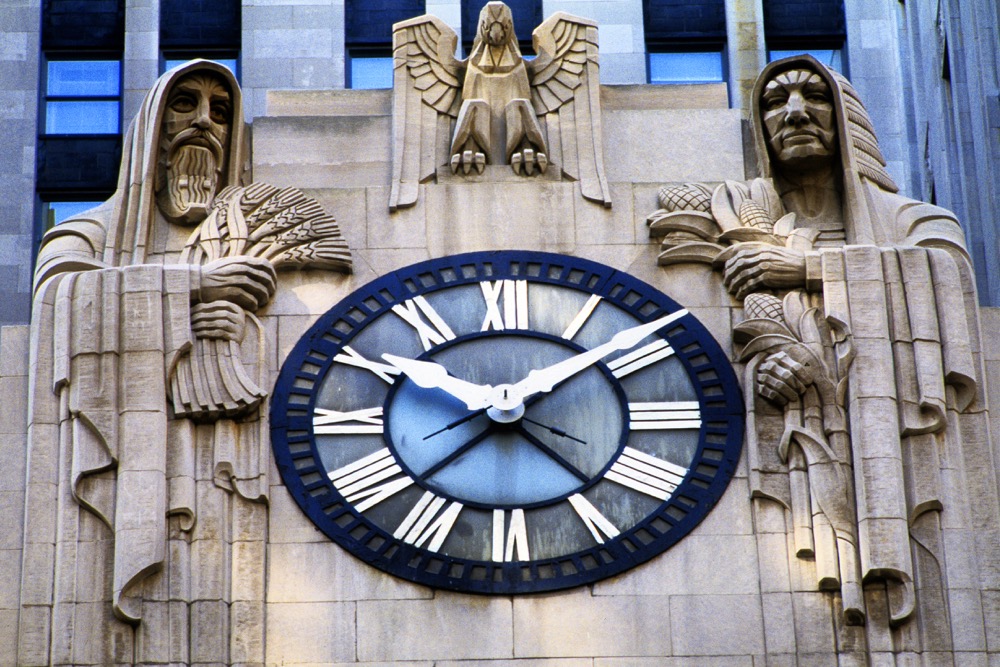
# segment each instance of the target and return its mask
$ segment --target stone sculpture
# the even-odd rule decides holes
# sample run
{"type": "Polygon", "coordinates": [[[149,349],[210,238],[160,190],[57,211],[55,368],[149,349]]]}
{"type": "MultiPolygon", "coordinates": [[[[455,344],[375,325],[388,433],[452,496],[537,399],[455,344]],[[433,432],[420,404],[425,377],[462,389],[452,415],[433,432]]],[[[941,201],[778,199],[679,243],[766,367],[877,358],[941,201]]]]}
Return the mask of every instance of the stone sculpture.
{"type": "Polygon", "coordinates": [[[393,171],[390,210],[415,204],[419,184],[434,181],[441,166],[454,174],[481,176],[489,165],[510,165],[514,173],[528,177],[545,174],[557,180],[580,181],[583,197],[610,207],[610,194],[604,174],[599,85],[597,29],[595,22],[559,12],[553,15],[532,32],[536,59],[527,62],[520,53],[510,9],[502,2],[488,2],[480,14],[477,35],[468,59],[455,59],[457,35],[438,18],[428,15],[394,25],[393,171]]]}
{"type": "MultiPolygon", "coordinates": [[[[983,527],[990,522],[962,495],[962,469],[990,458],[973,273],[960,226],[950,211],[901,196],[887,171],[868,115],[850,82],[806,55],[770,63],[755,84],[751,114],[760,177],[745,183],[726,182],[713,189],[701,184],[678,184],[661,189],[661,209],[649,217],[652,235],[663,237],[659,264],[706,262],[720,271],[726,288],[743,304],[746,319],[734,327],[734,341],[744,362],[752,493],[762,501],[775,501],[790,511],[793,553],[814,563],[817,589],[838,591],[843,624],[859,627],[872,619],[888,619],[882,630],[898,628],[917,615],[919,630],[897,634],[897,651],[950,650],[952,633],[948,619],[960,613],[942,593],[949,572],[974,572],[973,554],[949,541],[941,510],[952,512],[953,530],[965,519],[983,527]]],[[[869,621],[868,641],[876,630],[869,621]]]]}
{"type": "MultiPolygon", "coordinates": [[[[246,149],[240,89],[231,72],[215,62],[192,61],[161,76],[127,132],[117,191],[106,203],[54,228],[43,239],[36,272],[28,511],[34,518],[25,537],[24,572],[55,571],[55,577],[34,576],[22,594],[23,627],[52,628],[52,664],[185,663],[263,663],[264,573],[268,459],[265,393],[270,366],[265,329],[256,313],[266,306],[276,287],[275,269],[311,267],[350,271],[350,255],[334,221],[300,191],[259,184],[244,186],[246,149]]],[[[31,632],[21,633],[24,660],[32,661],[31,632]]]]}

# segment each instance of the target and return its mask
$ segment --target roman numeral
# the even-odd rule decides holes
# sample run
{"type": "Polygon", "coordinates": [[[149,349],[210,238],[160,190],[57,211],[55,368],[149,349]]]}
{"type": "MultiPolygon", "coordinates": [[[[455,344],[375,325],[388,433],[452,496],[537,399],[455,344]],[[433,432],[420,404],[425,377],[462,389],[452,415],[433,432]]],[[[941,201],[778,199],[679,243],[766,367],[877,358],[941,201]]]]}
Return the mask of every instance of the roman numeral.
{"type": "Polygon", "coordinates": [[[701,425],[699,403],[695,401],[685,401],[681,402],[665,402],[629,403],[629,429],[634,430],[659,430],[698,429],[701,425]]]}
{"type": "Polygon", "coordinates": [[[591,533],[597,543],[602,544],[608,539],[614,538],[620,534],[619,530],[605,517],[584,497],[580,494],[576,494],[567,498],[572,506],[591,533]]]}
{"type": "Polygon", "coordinates": [[[612,361],[607,364],[616,378],[621,378],[652,364],[673,355],[674,351],[664,339],[659,339],[612,361]]]}
{"type": "Polygon", "coordinates": [[[667,500],[687,473],[687,469],[626,446],[622,454],[606,474],[605,478],[661,500],[667,500]]]}
{"type": "Polygon", "coordinates": [[[528,286],[526,280],[501,280],[499,281],[484,281],[480,283],[487,309],[481,331],[512,329],[528,329],[528,286]],[[499,306],[502,298],[503,307],[499,306]]]}
{"type": "Polygon", "coordinates": [[[374,434],[382,434],[384,428],[382,416],[383,407],[376,407],[344,412],[320,408],[316,408],[313,420],[314,434],[319,435],[374,434]]]}
{"type": "Polygon", "coordinates": [[[511,517],[509,529],[505,531],[506,511],[497,508],[493,512],[493,529],[492,558],[494,562],[530,561],[524,511],[520,509],[511,510],[511,517]]]}
{"type": "Polygon", "coordinates": [[[425,351],[429,350],[434,346],[456,338],[455,334],[447,324],[426,300],[421,296],[417,296],[412,299],[392,307],[393,311],[416,330],[420,338],[421,343],[425,351]]]}
{"type": "Polygon", "coordinates": [[[373,373],[381,379],[389,384],[393,384],[395,379],[393,376],[400,374],[400,370],[391,365],[369,360],[358,353],[350,347],[345,345],[342,349],[342,353],[335,356],[333,361],[367,370],[373,373]]]}
{"type": "Polygon", "coordinates": [[[377,452],[329,473],[328,477],[348,502],[352,503],[358,512],[363,512],[411,485],[415,481],[403,474],[388,448],[383,448],[377,452]],[[390,480],[382,485],[378,483],[385,480],[390,480]]]}
{"type": "Polygon", "coordinates": [[[442,510],[447,500],[435,495],[427,490],[393,534],[393,536],[417,547],[430,540],[427,550],[438,551],[447,537],[463,507],[461,503],[454,501],[442,510]]]}
{"type": "Polygon", "coordinates": [[[602,298],[601,296],[595,294],[591,296],[574,318],[563,333],[561,337],[570,341],[585,324],[602,298]]]}

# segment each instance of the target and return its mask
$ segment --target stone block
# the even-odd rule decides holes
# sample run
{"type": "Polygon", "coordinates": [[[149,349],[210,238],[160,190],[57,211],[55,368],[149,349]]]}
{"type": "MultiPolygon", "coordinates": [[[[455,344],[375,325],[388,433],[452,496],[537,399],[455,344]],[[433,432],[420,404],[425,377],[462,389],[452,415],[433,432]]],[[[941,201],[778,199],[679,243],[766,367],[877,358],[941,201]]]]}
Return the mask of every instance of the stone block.
{"type": "Polygon", "coordinates": [[[294,186],[302,188],[342,188],[390,185],[391,153],[390,145],[391,123],[387,116],[371,117],[312,117],[260,118],[254,122],[254,179],[282,186],[294,186]]]}
{"type": "Polygon", "coordinates": [[[726,84],[699,84],[678,86],[666,85],[601,85],[601,105],[603,111],[685,109],[725,109],[729,108],[726,84]]]}
{"type": "Polygon", "coordinates": [[[668,551],[627,573],[595,584],[592,591],[595,596],[691,595],[754,594],[759,590],[756,540],[750,535],[739,536],[725,535],[702,535],[699,528],[668,551]],[[726,553],[724,568],[717,559],[706,555],[726,553]]]}
{"type": "Polygon", "coordinates": [[[349,662],[355,661],[355,603],[351,602],[320,604],[267,604],[267,645],[266,660],[268,665],[281,664],[349,662]]]}
{"type": "Polygon", "coordinates": [[[10,491],[0,491],[0,550],[15,549],[20,549],[22,545],[24,511],[24,491],[12,490],[10,491]]]}
{"type": "Polygon", "coordinates": [[[765,638],[765,642],[769,653],[794,653],[796,649],[796,634],[792,598],[792,593],[769,593],[761,595],[761,601],[765,638]]]}
{"type": "Polygon", "coordinates": [[[985,651],[987,646],[987,639],[984,624],[984,611],[979,591],[975,589],[962,589],[950,588],[947,592],[951,623],[953,631],[953,646],[955,651],[985,651]]]}
{"type": "MultiPolygon", "coordinates": [[[[753,656],[746,655],[744,656],[706,656],[694,658],[686,657],[666,657],[646,658],[638,657],[616,658],[603,658],[599,657],[594,659],[594,667],[751,667],[755,664],[753,656]]],[[[794,662],[789,664],[794,666],[794,662]]]]}
{"type": "Polygon", "coordinates": [[[276,477],[273,481],[278,483],[271,487],[269,529],[268,542],[272,549],[276,545],[292,543],[323,542],[329,542],[328,538],[321,532],[314,525],[299,508],[284,485],[280,483],[280,478],[276,477]]]}
{"type": "Polygon", "coordinates": [[[512,657],[513,636],[512,607],[510,598],[494,598],[437,592],[433,600],[375,601],[361,601],[357,603],[357,657],[360,661],[495,659],[512,657]]]}
{"type": "Polygon", "coordinates": [[[521,184],[500,183],[429,185],[421,187],[421,196],[425,198],[428,252],[433,256],[492,249],[529,248],[554,252],[571,252],[574,244],[574,226],[567,222],[573,208],[573,198],[577,196],[574,185],[569,183],[528,182],[521,184]]]}
{"type": "Polygon", "coordinates": [[[268,90],[267,95],[267,113],[268,117],[291,116],[391,116],[391,91],[387,90],[268,90]]]}
{"type": "MultiPolygon", "coordinates": [[[[427,208],[423,199],[418,199],[414,206],[398,209],[394,212],[390,212],[388,207],[390,187],[370,187],[365,189],[367,207],[367,247],[392,249],[401,248],[424,248],[427,241],[427,228],[426,224],[427,208]]],[[[455,211],[442,212],[434,209],[433,214],[438,216],[447,215],[455,215],[455,211]]]]}
{"type": "MultiPolygon", "coordinates": [[[[336,220],[343,236],[351,250],[365,247],[368,243],[368,232],[366,192],[364,188],[332,188],[319,190],[304,190],[305,194],[316,199],[326,212],[333,216],[336,220]]],[[[387,194],[385,202],[389,200],[387,194]]]]}
{"type": "Polygon", "coordinates": [[[608,208],[580,197],[575,197],[573,201],[575,226],[575,241],[577,246],[590,245],[630,245],[635,243],[635,229],[631,185],[624,183],[610,183],[612,207],[608,208]]]}
{"type": "Polygon", "coordinates": [[[712,595],[708,596],[675,596],[670,598],[670,617],[673,655],[700,656],[762,654],[764,650],[764,631],[759,597],[750,595],[712,595]]]}
{"type": "Polygon", "coordinates": [[[371,249],[359,254],[368,273],[364,276],[360,275],[356,276],[360,283],[370,281],[376,277],[414,263],[420,262],[430,258],[429,252],[425,250],[399,249],[371,249]]]}
{"type": "Polygon", "coordinates": [[[760,590],[765,593],[777,593],[791,590],[791,584],[789,563],[790,551],[789,537],[785,532],[779,533],[766,533],[757,535],[757,546],[760,565],[760,590]]]}
{"type": "Polygon", "coordinates": [[[28,367],[30,342],[29,341],[29,327],[25,325],[0,326],[0,377],[27,375],[28,367]]]}
{"type": "Polygon", "coordinates": [[[739,110],[700,109],[699,110],[605,111],[603,117],[606,174],[609,182],[663,183],[668,182],[742,180],[744,176],[742,138],[739,110]],[[629,159],[619,159],[613,151],[615,146],[627,148],[629,159]]]}
{"type": "Polygon", "coordinates": [[[281,319],[287,316],[301,316],[313,319],[330,308],[364,282],[357,275],[360,271],[363,276],[366,268],[363,262],[359,263],[357,253],[353,253],[355,265],[353,274],[314,270],[282,272],[279,276],[279,288],[268,307],[268,316],[279,316],[279,328],[281,319]]]}
{"type": "Polygon", "coordinates": [[[794,631],[798,650],[803,653],[835,653],[837,645],[834,629],[832,597],[828,593],[814,592],[797,592],[792,594],[792,600],[794,612],[794,631]]]}
{"type": "Polygon", "coordinates": [[[0,664],[9,665],[13,665],[18,664],[17,658],[18,640],[18,612],[16,609],[10,610],[4,609],[0,609],[0,664]]]}
{"type": "Polygon", "coordinates": [[[195,601],[190,606],[191,642],[190,655],[193,663],[220,663],[226,660],[228,646],[225,640],[229,635],[229,607],[227,603],[221,600],[195,601]]]}
{"type": "Polygon", "coordinates": [[[592,597],[586,589],[535,597],[514,598],[514,651],[516,657],[653,656],[671,655],[671,623],[670,598],[666,596],[632,596],[592,597]]]}
{"type": "Polygon", "coordinates": [[[430,589],[403,581],[369,566],[352,556],[338,545],[324,538],[323,542],[284,544],[270,544],[267,600],[275,602],[342,602],[356,600],[428,599],[434,596],[430,589]]]}
{"type": "MultiPolygon", "coordinates": [[[[592,660],[588,658],[543,658],[537,659],[491,660],[477,660],[473,661],[457,660],[436,661],[433,667],[592,667],[592,660]]],[[[413,663],[406,662],[407,667],[413,663]]]]}

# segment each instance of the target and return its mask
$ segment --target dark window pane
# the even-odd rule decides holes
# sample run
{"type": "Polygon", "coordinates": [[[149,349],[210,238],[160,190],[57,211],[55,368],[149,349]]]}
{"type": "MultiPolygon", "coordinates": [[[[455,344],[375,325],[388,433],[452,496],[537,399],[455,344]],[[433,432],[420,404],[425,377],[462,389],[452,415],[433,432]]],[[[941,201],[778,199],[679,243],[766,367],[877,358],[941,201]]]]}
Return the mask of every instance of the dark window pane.
{"type": "Polygon", "coordinates": [[[397,22],[416,17],[426,13],[424,0],[345,0],[345,16],[346,20],[345,41],[350,45],[392,45],[392,25],[397,22]]]}
{"type": "Polygon", "coordinates": [[[669,52],[649,53],[649,83],[707,83],[723,81],[723,62],[721,50],[710,52],[669,52]]]}
{"type": "Polygon", "coordinates": [[[643,0],[643,6],[645,38],[648,42],[660,40],[724,40],[726,35],[724,0],[643,0]]]}
{"type": "Polygon", "coordinates": [[[125,19],[124,0],[42,0],[42,25],[41,46],[43,51],[62,50],[104,51],[120,53],[124,47],[125,19]]]}
{"type": "Polygon", "coordinates": [[[74,196],[66,197],[69,192],[87,192],[85,199],[90,200],[95,192],[97,200],[103,192],[107,197],[115,190],[122,149],[122,140],[119,134],[100,136],[44,136],[39,141],[37,160],[37,175],[36,186],[43,199],[53,200],[78,198],[74,196]]]}
{"type": "Polygon", "coordinates": [[[58,101],[46,103],[46,111],[45,134],[114,134],[119,132],[119,101],[58,101]]]}
{"type": "Polygon", "coordinates": [[[116,60],[75,60],[71,61],[48,61],[47,96],[91,97],[106,96],[116,96],[120,94],[120,62],[116,60]]]}
{"type": "Polygon", "coordinates": [[[768,40],[785,37],[824,36],[845,36],[845,22],[843,0],[763,0],[765,35],[768,40]]]}
{"type": "Polygon", "coordinates": [[[160,0],[160,48],[166,50],[195,50],[207,48],[239,50],[241,43],[241,0],[160,0]]]}
{"type": "Polygon", "coordinates": [[[393,84],[393,59],[389,57],[350,57],[350,87],[354,89],[374,89],[391,88],[393,84]]]}

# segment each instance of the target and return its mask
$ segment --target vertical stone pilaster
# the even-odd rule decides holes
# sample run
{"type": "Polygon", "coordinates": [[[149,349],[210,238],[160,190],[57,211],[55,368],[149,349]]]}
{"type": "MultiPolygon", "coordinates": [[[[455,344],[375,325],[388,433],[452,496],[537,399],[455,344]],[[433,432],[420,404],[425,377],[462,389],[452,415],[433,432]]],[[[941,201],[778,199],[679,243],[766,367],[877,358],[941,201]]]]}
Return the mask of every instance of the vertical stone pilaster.
{"type": "Polygon", "coordinates": [[[647,78],[642,5],[641,0],[611,0],[607,2],[580,3],[567,0],[543,0],[543,19],[560,10],[597,21],[599,28],[600,54],[600,76],[602,84],[632,84],[645,83],[647,78]]]}
{"type": "Polygon", "coordinates": [[[17,0],[4,3],[0,11],[0,26],[4,26],[0,43],[0,120],[4,128],[0,138],[0,200],[0,324],[26,323],[29,319],[35,210],[34,184],[36,165],[35,147],[37,139],[40,37],[39,26],[40,0],[17,0]]]}
{"type": "Polygon", "coordinates": [[[123,65],[122,132],[127,129],[124,125],[139,112],[142,99],[158,78],[159,70],[159,0],[126,0],[125,28],[126,32],[123,65]]]}
{"type": "Polygon", "coordinates": [[[881,150],[887,162],[887,170],[904,190],[911,181],[908,157],[904,100],[904,75],[900,60],[900,41],[898,25],[900,7],[898,3],[874,3],[863,0],[845,0],[844,5],[847,30],[846,63],[847,75],[865,103],[873,121],[881,150]]]}
{"type": "Polygon", "coordinates": [[[750,94],[756,78],[767,62],[762,0],[725,0],[727,41],[729,94],[731,107],[741,109],[748,116],[750,94]]]}

